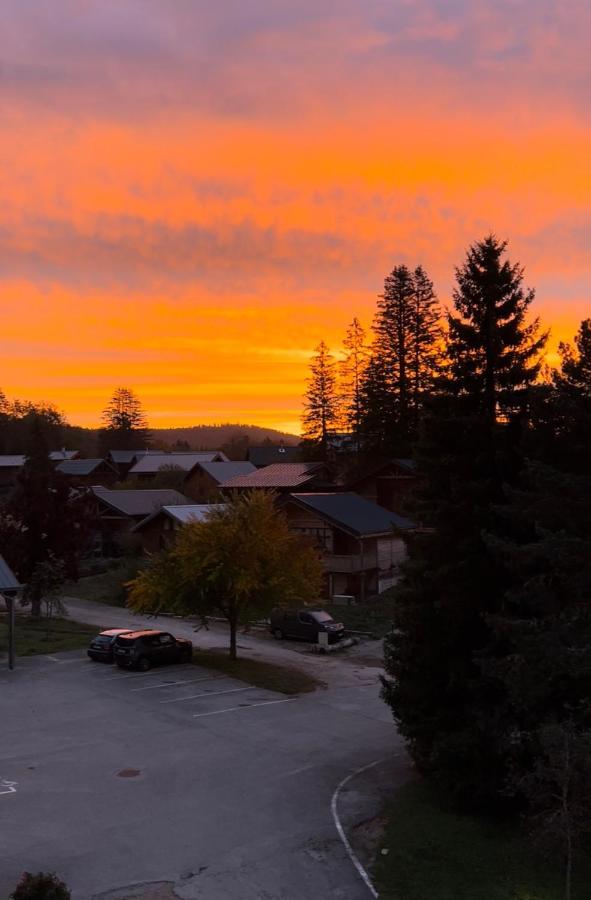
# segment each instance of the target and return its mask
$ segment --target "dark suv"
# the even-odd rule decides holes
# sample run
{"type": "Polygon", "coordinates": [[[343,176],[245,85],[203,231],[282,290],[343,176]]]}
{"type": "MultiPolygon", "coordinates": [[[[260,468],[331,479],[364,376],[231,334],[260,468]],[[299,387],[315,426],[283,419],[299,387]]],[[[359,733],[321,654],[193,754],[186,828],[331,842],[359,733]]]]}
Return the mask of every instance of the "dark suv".
{"type": "Polygon", "coordinates": [[[173,637],[170,633],[154,630],[145,630],[132,632],[116,637],[114,645],[114,660],[120,668],[135,668],[146,671],[155,665],[190,662],[192,657],[192,642],[186,639],[173,637]]]}
{"type": "Polygon", "coordinates": [[[111,629],[100,632],[97,636],[93,638],[87,651],[87,655],[94,661],[103,661],[109,663],[113,663],[113,648],[115,640],[119,635],[130,633],[130,629],[111,629]]]}
{"type": "Polygon", "coordinates": [[[344,634],[344,625],[335,621],[326,611],[315,609],[303,609],[299,610],[279,610],[272,613],[270,619],[270,631],[277,638],[290,637],[317,643],[319,633],[327,633],[329,643],[334,643],[340,640],[344,634]]]}

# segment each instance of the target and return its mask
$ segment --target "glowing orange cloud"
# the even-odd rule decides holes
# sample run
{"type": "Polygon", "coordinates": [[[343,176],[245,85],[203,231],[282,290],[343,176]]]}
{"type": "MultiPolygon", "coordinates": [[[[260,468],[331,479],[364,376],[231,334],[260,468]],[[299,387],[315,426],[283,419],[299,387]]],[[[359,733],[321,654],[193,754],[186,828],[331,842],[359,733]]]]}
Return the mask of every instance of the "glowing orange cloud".
{"type": "Polygon", "coordinates": [[[54,401],[76,423],[95,424],[114,385],[125,383],[138,390],[154,425],[242,420],[297,430],[309,356],[322,337],[335,349],[354,314],[369,326],[384,276],[397,262],[422,263],[434,278],[443,303],[449,303],[454,270],[469,243],[491,230],[510,240],[510,255],[525,264],[527,282],[537,288],[537,311],[552,328],[551,354],[559,339],[570,339],[587,310],[590,288],[591,137],[585,83],[591,13],[579,5],[567,15],[558,0],[519,5],[502,0],[493,7],[468,2],[344,0],[337,13],[309,0],[234,0],[215,9],[208,3],[162,5],[149,0],[55,1],[51,14],[8,0],[0,11],[0,24],[11,52],[3,70],[3,115],[0,130],[0,287],[2,370],[0,385],[8,395],[54,401]]]}

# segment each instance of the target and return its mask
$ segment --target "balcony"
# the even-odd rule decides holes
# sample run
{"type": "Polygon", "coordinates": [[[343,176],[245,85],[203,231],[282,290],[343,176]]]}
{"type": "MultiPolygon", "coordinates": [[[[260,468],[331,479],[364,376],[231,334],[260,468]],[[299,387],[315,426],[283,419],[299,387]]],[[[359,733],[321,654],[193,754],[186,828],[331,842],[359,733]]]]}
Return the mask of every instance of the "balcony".
{"type": "Polygon", "coordinates": [[[323,557],[322,564],[326,572],[341,573],[355,573],[378,568],[377,559],[377,553],[374,551],[369,551],[363,554],[339,555],[329,554],[323,557]]]}

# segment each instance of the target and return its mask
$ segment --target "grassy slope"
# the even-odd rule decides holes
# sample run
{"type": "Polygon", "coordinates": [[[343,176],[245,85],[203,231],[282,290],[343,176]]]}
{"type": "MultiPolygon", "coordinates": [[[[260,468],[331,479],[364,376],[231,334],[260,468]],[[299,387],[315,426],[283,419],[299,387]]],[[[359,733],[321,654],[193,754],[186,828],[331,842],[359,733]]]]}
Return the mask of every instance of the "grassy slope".
{"type": "Polygon", "coordinates": [[[227,651],[215,650],[201,650],[195,649],[193,659],[195,664],[219,671],[258,687],[290,695],[310,692],[325,685],[311,676],[296,669],[247,658],[239,658],[234,661],[229,658],[227,651]]]}
{"type": "MultiPolygon", "coordinates": [[[[552,857],[536,852],[522,834],[508,825],[501,826],[467,815],[459,815],[441,808],[426,785],[417,782],[404,786],[389,811],[389,824],[380,846],[389,850],[388,855],[378,855],[375,875],[381,900],[563,900],[563,880],[558,853],[552,857]]],[[[591,896],[591,857],[586,857],[578,861],[573,886],[573,900],[588,900],[591,896]]]]}
{"type": "Polygon", "coordinates": [[[388,592],[379,598],[368,603],[351,606],[331,605],[324,605],[323,608],[332,615],[335,620],[343,623],[348,630],[368,632],[377,637],[384,637],[390,630],[392,621],[394,602],[393,596],[388,592]]]}
{"type": "MultiPolygon", "coordinates": [[[[16,617],[16,656],[21,656],[53,653],[64,650],[85,649],[92,637],[102,630],[96,626],[78,623],[66,619],[54,618],[49,624],[47,619],[35,620],[22,614],[16,617]]],[[[6,616],[0,616],[0,655],[8,653],[8,624],[6,616]]]]}
{"type": "Polygon", "coordinates": [[[95,601],[115,606],[124,606],[126,597],[125,583],[132,579],[138,572],[138,563],[134,560],[125,560],[120,563],[111,567],[109,571],[100,574],[82,577],[76,582],[67,582],[61,591],[64,596],[95,601]]]}

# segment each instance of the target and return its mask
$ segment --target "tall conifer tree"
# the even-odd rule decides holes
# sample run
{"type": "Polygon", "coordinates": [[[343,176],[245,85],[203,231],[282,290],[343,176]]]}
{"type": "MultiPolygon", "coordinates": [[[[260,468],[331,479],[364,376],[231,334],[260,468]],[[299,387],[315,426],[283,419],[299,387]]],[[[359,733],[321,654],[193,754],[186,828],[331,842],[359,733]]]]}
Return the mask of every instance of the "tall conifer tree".
{"type": "Polygon", "coordinates": [[[114,392],[102,415],[104,426],[99,433],[99,451],[103,456],[111,449],[144,449],[149,445],[150,441],[147,419],[140,400],[131,388],[119,387],[114,392]]]}
{"type": "Polygon", "coordinates": [[[310,375],[304,405],[303,426],[304,438],[315,445],[324,457],[327,449],[327,439],[330,433],[337,429],[339,421],[339,401],[337,389],[336,362],[325,342],[321,340],[310,363],[310,375]]]}
{"type": "Polygon", "coordinates": [[[358,443],[363,413],[363,379],[367,364],[368,351],[365,342],[365,331],[356,316],[348,327],[343,343],[345,357],[339,365],[340,375],[339,391],[341,399],[341,409],[344,427],[353,434],[358,443]]]}
{"type": "Polygon", "coordinates": [[[455,312],[450,314],[447,341],[449,368],[429,402],[429,413],[423,424],[418,460],[427,483],[420,516],[433,530],[416,539],[395,611],[395,629],[385,643],[387,676],[383,692],[419,766],[464,802],[491,803],[497,797],[505,775],[505,758],[496,739],[504,689],[482,672],[478,662],[492,638],[488,617],[498,611],[509,577],[497,567],[482,533],[495,531],[498,506],[505,502],[506,484],[515,484],[520,474],[519,415],[526,406],[527,390],[536,377],[545,336],[539,336],[536,319],[529,325],[525,319],[534,292],[523,290],[521,268],[502,259],[505,245],[490,237],[470,248],[465,264],[456,272],[455,312]]]}
{"type": "Polygon", "coordinates": [[[364,391],[370,401],[374,396],[381,406],[365,411],[373,426],[373,439],[368,442],[375,448],[380,448],[390,453],[406,454],[410,452],[416,436],[426,395],[430,392],[435,372],[440,339],[439,310],[433,286],[425,271],[419,265],[413,273],[403,264],[395,267],[385,280],[383,293],[380,297],[373,328],[375,337],[371,353],[375,364],[368,371],[368,383],[364,391]],[[374,426],[381,419],[384,423],[385,432],[378,436],[374,426]],[[380,408],[383,404],[389,409],[386,416],[380,408]],[[381,399],[388,398],[385,405],[381,399]]]}

